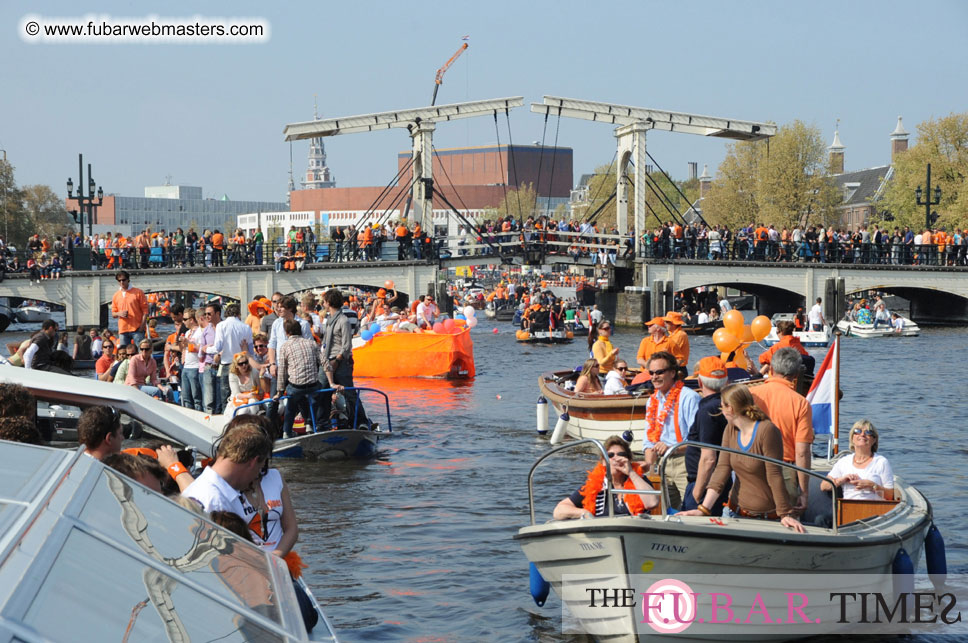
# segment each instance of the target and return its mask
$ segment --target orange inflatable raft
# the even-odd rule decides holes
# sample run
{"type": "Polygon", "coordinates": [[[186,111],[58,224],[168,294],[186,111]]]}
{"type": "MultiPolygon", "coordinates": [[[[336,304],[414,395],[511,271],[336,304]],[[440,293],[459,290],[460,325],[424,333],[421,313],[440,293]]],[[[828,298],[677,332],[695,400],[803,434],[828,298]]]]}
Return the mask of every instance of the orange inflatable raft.
{"type": "Polygon", "coordinates": [[[354,376],[379,378],[396,377],[421,377],[458,379],[475,377],[473,346],[469,328],[453,333],[419,332],[381,332],[374,336],[369,342],[353,350],[354,376]]]}

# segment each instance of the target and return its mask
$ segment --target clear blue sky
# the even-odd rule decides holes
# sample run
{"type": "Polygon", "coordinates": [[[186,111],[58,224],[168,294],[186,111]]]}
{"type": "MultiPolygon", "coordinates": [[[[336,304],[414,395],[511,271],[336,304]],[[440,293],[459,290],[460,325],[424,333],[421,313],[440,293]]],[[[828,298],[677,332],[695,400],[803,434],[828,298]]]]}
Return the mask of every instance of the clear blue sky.
{"type": "MultiPolygon", "coordinates": [[[[523,95],[527,105],[548,94],[717,116],[787,123],[797,118],[820,127],[829,143],[838,117],[848,170],[889,163],[889,136],[900,114],[912,135],[920,121],[968,109],[968,2],[943,2],[604,2],[551,1],[435,2],[123,2],[95,0],[41,3],[7,0],[0,7],[4,91],[0,95],[0,144],[14,165],[18,184],[45,183],[62,193],[68,175],[76,180],[78,151],[94,164],[94,176],[108,193],[141,196],[145,185],[161,185],[169,173],[176,184],[201,185],[206,196],[284,201],[291,149],[281,134],[286,123],[311,120],[314,93],[325,117],[344,116],[429,105],[435,72],[469,34],[470,49],[449,69],[437,103],[523,95]],[[272,25],[268,43],[247,45],[27,44],[18,31],[25,15],[78,17],[90,13],[122,17],[257,16],[272,25]]],[[[385,185],[396,173],[396,153],[410,147],[404,130],[327,138],[328,162],[340,186],[385,185]]],[[[686,178],[688,160],[708,165],[713,173],[726,152],[725,141],[657,131],[649,136],[649,151],[676,178],[686,178]]],[[[562,119],[558,143],[574,148],[575,178],[612,159],[615,142],[607,125],[562,119]]],[[[434,143],[438,148],[495,143],[493,119],[480,118],[439,125],[434,143]]],[[[515,143],[529,143],[542,138],[542,118],[523,107],[511,112],[511,134],[515,143]]],[[[297,180],[305,172],[308,141],[291,146],[297,180]]],[[[553,143],[555,120],[549,120],[546,143],[553,143]]],[[[502,122],[501,141],[508,142],[506,125],[502,122]]]]}

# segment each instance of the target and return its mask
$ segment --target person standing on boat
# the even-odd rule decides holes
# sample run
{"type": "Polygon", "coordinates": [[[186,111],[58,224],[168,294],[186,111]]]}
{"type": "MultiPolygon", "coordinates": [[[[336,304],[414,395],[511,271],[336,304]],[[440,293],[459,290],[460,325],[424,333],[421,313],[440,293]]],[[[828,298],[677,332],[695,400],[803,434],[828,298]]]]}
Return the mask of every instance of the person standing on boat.
{"type": "MultiPolygon", "coordinates": [[[[354,365],[352,347],[352,332],[349,320],[343,312],[343,297],[339,290],[334,288],[325,292],[323,296],[323,305],[328,314],[321,349],[321,360],[325,378],[323,384],[343,394],[348,409],[357,419],[355,428],[370,424],[357,391],[344,389],[354,387],[353,376],[354,365]]],[[[330,417],[332,395],[324,393],[319,401],[320,415],[324,421],[330,417]]]]}
{"type": "MultiPolygon", "coordinates": [[[[780,521],[782,525],[801,533],[805,531],[803,526],[795,517],[785,488],[783,476],[778,465],[755,459],[722,452],[702,502],[697,509],[681,512],[685,516],[712,515],[712,507],[724,489],[728,479],[735,473],[739,485],[735,501],[730,502],[730,510],[740,517],[780,521]]],[[[755,404],[749,388],[742,384],[734,384],[725,388],[721,395],[721,407],[723,415],[728,422],[722,446],[779,460],[783,454],[783,438],[776,426],[770,422],[766,414],[755,404]]]]}
{"type": "Polygon", "coordinates": [[[682,329],[683,323],[683,315],[678,312],[672,311],[667,313],[663,319],[667,324],[669,330],[668,347],[669,352],[673,354],[678,361],[679,366],[686,367],[689,361],[690,346],[688,337],[682,329]]]}
{"type": "MultiPolygon", "coordinates": [[[[719,356],[709,356],[699,361],[697,377],[700,385],[699,390],[701,397],[695,421],[686,438],[690,441],[720,446],[727,423],[721,412],[721,391],[728,385],[727,368],[719,356]]],[[[707,487],[718,460],[718,452],[712,449],[689,446],[686,450],[686,466],[688,483],[682,506],[683,510],[696,509],[703,501],[707,487]]],[[[712,515],[721,517],[724,504],[728,498],[732,482],[728,479],[726,485],[719,497],[709,508],[712,515]]]]}
{"type": "Polygon", "coordinates": [[[613,347],[610,341],[612,327],[610,321],[604,320],[597,325],[592,327],[596,337],[591,347],[591,356],[596,359],[601,370],[607,373],[613,370],[620,349],[613,347]]]}
{"type": "MultiPolygon", "coordinates": [[[[665,320],[661,317],[656,317],[645,323],[648,329],[649,335],[643,339],[640,343],[637,355],[637,363],[644,368],[648,369],[648,363],[652,355],[661,352],[669,352],[669,341],[666,329],[665,320]]],[[[648,380],[647,376],[644,381],[648,380]]]]}
{"type": "Polygon", "coordinates": [[[816,331],[823,331],[825,324],[824,317],[822,311],[822,298],[818,297],[814,305],[810,310],[808,314],[808,318],[811,330],[816,331]]]}
{"type": "MultiPolygon", "coordinates": [[[[756,403],[779,429],[782,436],[783,451],[782,458],[786,463],[793,463],[804,469],[811,469],[811,449],[814,438],[811,407],[808,401],[795,390],[795,384],[803,367],[801,357],[796,349],[788,347],[778,350],[772,357],[769,369],[769,377],[765,383],[750,389],[756,403]]],[[[795,500],[795,510],[799,512],[805,510],[808,502],[809,476],[784,467],[783,474],[790,498],[795,500]]]]}
{"type": "Polygon", "coordinates": [[[288,438],[293,436],[292,430],[297,412],[301,414],[304,420],[308,423],[313,419],[311,404],[313,395],[319,387],[319,358],[315,341],[302,337],[301,320],[289,319],[284,322],[284,329],[288,339],[278,352],[278,387],[274,399],[278,402],[283,395],[288,396],[283,427],[283,437],[288,438]]]}
{"type": "MultiPolygon", "coordinates": [[[[216,412],[222,414],[230,398],[229,372],[231,367],[233,356],[240,352],[244,352],[249,355],[253,355],[253,330],[240,319],[240,304],[232,303],[225,307],[225,318],[217,323],[215,330],[215,339],[212,345],[202,347],[205,352],[219,355],[218,386],[218,400],[216,412]]],[[[210,311],[214,314],[219,313],[221,308],[214,302],[206,306],[206,311],[210,311]]]]}
{"type": "MultiPolygon", "coordinates": [[[[652,355],[647,362],[646,367],[654,387],[654,392],[649,399],[646,410],[646,427],[643,442],[646,468],[651,468],[664,456],[671,446],[683,441],[693,427],[699,407],[700,395],[685,386],[677,376],[677,359],[665,350],[652,355]]],[[[667,458],[665,476],[669,487],[670,507],[680,508],[688,484],[688,476],[685,465],[685,449],[678,449],[667,458]]]]}
{"type": "Polygon", "coordinates": [[[127,271],[121,270],[116,274],[116,279],[119,284],[119,289],[112,298],[112,317],[118,319],[119,347],[124,347],[131,343],[137,345],[145,338],[146,326],[146,319],[149,306],[145,294],[142,290],[130,286],[130,276],[127,271]]]}
{"type": "MultiPolygon", "coordinates": [[[[607,516],[606,492],[604,483],[606,471],[605,462],[601,461],[590,471],[583,487],[558,503],[553,512],[554,520],[576,519],[607,516]]],[[[653,488],[646,479],[640,465],[632,462],[632,454],[628,442],[617,436],[611,436],[605,442],[604,447],[608,455],[611,472],[611,488],[648,490],[653,488]]],[[[616,516],[631,515],[635,516],[658,505],[659,501],[657,495],[624,494],[626,495],[613,495],[613,509],[616,516]]]]}
{"type": "MultiPolygon", "coordinates": [[[[836,462],[828,475],[834,482],[837,487],[843,487],[845,500],[894,500],[894,475],[888,460],[883,456],[877,454],[879,438],[877,431],[869,420],[858,420],[853,426],[850,433],[850,450],[854,455],[849,458],[842,458],[836,462]]],[[[821,489],[828,492],[832,490],[832,486],[824,480],[821,484],[821,489]]]]}

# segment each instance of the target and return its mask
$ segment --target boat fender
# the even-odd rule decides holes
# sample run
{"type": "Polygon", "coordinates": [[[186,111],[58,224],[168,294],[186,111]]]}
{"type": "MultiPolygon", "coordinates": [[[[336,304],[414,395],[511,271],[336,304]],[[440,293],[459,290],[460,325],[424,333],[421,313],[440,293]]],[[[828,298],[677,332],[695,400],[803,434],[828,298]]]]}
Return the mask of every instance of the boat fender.
{"type": "Polygon", "coordinates": [[[565,410],[559,417],[551,437],[550,442],[551,445],[555,445],[559,443],[563,440],[565,433],[565,429],[570,420],[570,416],[565,410]]]}
{"type": "Polygon", "coordinates": [[[622,433],[622,437],[626,442],[630,444],[633,440],[633,434],[632,430],[626,430],[622,433]]]}
{"type": "Polygon", "coordinates": [[[924,541],[926,564],[929,577],[937,592],[941,592],[945,584],[947,572],[946,557],[943,538],[936,526],[932,524],[929,529],[924,541]]]}
{"type": "Polygon", "coordinates": [[[543,578],[536,566],[532,561],[529,565],[530,577],[530,592],[537,606],[542,608],[545,603],[550,591],[550,583],[543,578]]]}
{"type": "Polygon", "coordinates": [[[548,431],[548,404],[546,398],[539,396],[536,406],[537,420],[537,433],[540,435],[545,435],[548,431]]]}
{"type": "Polygon", "coordinates": [[[914,570],[912,560],[904,548],[900,548],[896,554],[892,564],[893,586],[894,596],[897,597],[906,592],[906,600],[908,609],[913,607],[914,577],[914,570]]]}

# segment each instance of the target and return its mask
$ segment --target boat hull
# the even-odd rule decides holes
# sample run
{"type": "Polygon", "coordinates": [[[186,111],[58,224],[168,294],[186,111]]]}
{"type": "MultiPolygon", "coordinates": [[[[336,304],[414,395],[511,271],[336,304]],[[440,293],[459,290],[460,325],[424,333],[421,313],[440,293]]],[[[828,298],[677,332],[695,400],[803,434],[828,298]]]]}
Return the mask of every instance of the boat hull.
{"type": "Polygon", "coordinates": [[[873,338],[898,336],[907,337],[912,337],[920,335],[920,329],[912,320],[903,317],[904,323],[904,328],[900,333],[894,332],[893,327],[881,325],[876,330],[872,324],[861,324],[844,320],[838,321],[836,328],[845,336],[864,338],[873,338]]]}
{"type": "MultiPolygon", "coordinates": [[[[727,575],[819,573],[835,573],[839,575],[891,574],[894,557],[902,546],[908,553],[916,569],[923,551],[925,534],[931,523],[931,508],[921,494],[899,480],[897,486],[908,500],[886,515],[840,527],[840,531],[807,526],[807,534],[795,534],[777,522],[748,519],[722,518],[721,524],[711,524],[705,516],[666,520],[653,516],[557,521],[521,528],[515,537],[527,557],[579,621],[582,629],[601,641],[629,642],[651,640],[647,635],[635,631],[642,619],[641,609],[610,610],[604,619],[601,607],[590,607],[587,592],[581,597],[573,585],[565,585],[566,575],[593,575],[595,587],[630,587],[627,575],[648,573],[656,578],[681,578],[685,575],[727,575]]],[[[687,631],[676,636],[676,640],[722,640],[722,636],[691,636],[687,631]]],[[[787,640],[806,635],[794,633],[786,635],[772,635],[760,640],[787,640]]],[[[722,581],[711,591],[723,591],[722,581]]],[[[693,591],[703,591],[702,587],[692,586],[693,591]]]]}
{"type": "Polygon", "coordinates": [[[274,443],[273,456],[283,458],[297,458],[313,460],[332,460],[350,458],[370,458],[376,454],[380,432],[361,430],[334,430],[302,435],[291,438],[278,440],[274,443]]]}
{"type": "Polygon", "coordinates": [[[42,323],[51,318],[52,314],[49,310],[35,307],[23,307],[15,310],[14,314],[17,322],[22,323],[42,323]]]}
{"type": "Polygon", "coordinates": [[[473,353],[473,344],[469,328],[454,334],[440,333],[379,333],[369,341],[353,350],[354,376],[379,378],[392,377],[418,377],[464,379],[474,378],[476,374],[473,353]]]}
{"type": "MultiPolygon", "coordinates": [[[[831,337],[831,327],[827,325],[823,331],[794,331],[794,337],[800,340],[801,345],[805,347],[824,348],[828,347],[831,337]]],[[[779,339],[775,326],[771,328],[770,334],[763,340],[768,347],[778,343],[779,339]]]]}
{"type": "Polygon", "coordinates": [[[519,343],[534,344],[562,344],[571,343],[574,339],[574,335],[569,332],[564,330],[527,332],[529,331],[517,331],[516,338],[519,343]]]}
{"type": "MultiPolygon", "coordinates": [[[[632,436],[631,445],[633,452],[637,453],[642,451],[646,423],[645,416],[649,395],[603,395],[585,396],[577,395],[563,387],[563,379],[574,374],[567,372],[546,373],[539,377],[539,387],[541,394],[551,403],[556,417],[567,411],[569,418],[565,429],[566,435],[576,439],[594,438],[603,442],[609,437],[631,431],[632,436]]],[[[556,420],[552,418],[549,424],[553,426],[556,420]]]]}

